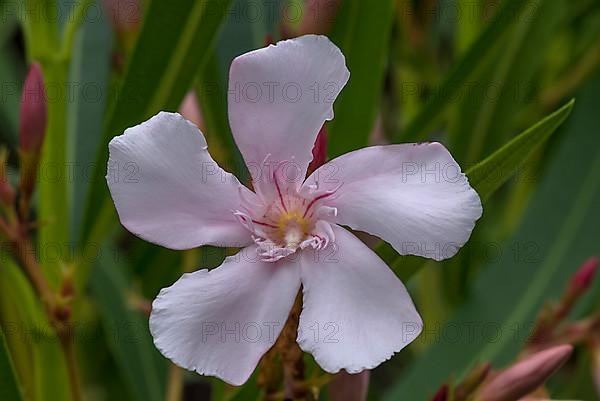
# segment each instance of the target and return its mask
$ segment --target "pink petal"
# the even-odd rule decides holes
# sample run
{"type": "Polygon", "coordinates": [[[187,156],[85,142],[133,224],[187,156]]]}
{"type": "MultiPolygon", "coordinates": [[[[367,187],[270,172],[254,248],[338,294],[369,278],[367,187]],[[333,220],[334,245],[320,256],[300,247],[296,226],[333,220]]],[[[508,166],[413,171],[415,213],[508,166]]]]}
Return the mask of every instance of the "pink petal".
{"type": "Polygon", "coordinates": [[[186,274],[170,287],[163,289],[153,303],[150,326],[156,347],[177,365],[201,374],[215,376],[231,384],[241,385],[249,378],[263,354],[274,344],[288,316],[300,285],[299,267],[287,260],[279,262],[262,262],[258,256],[256,246],[242,249],[237,255],[227,258],[221,266],[211,271],[202,270],[186,274]]]}
{"type": "Polygon", "coordinates": [[[466,177],[445,147],[438,143],[423,143],[368,147],[336,158],[320,168],[307,179],[305,186],[318,184],[321,189],[332,189],[342,184],[331,204],[338,209],[336,222],[377,236],[388,242],[401,254],[412,254],[440,260],[453,256],[468,239],[474,227],[475,221],[482,215],[482,207],[478,194],[470,186],[466,177]]]}
{"type": "Polygon", "coordinates": [[[238,182],[235,177],[221,169],[213,160],[207,150],[207,144],[199,129],[178,114],[161,112],[144,123],[126,130],[124,134],[113,139],[110,144],[110,156],[108,166],[107,181],[122,224],[130,231],[144,239],[172,249],[187,249],[207,244],[219,246],[244,246],[252,242],[247,230],[241,226],[233,214],[240,206],[240,190],[250,197],[255,196],[238,182]]]}
{"type": "Polygon", "coordinates": [[[317,135],[324,122],[333,118],[333,102],[349,78],[344,57],[338,48],[325,36],[308,35],[284,41],[237,57],[231,65],[228,96],[230,124],[237,144],[253,177],[261,173],[263,160],[270,154],[268,161],[273,167],[282,161],[293,161],[294,171],[288,171],[291,179],[303,180],[312,157],[312,150],[317,135]]]}
{"type": "Polygon", "coordinates": [[[343,369],[350,373],[357,373],[365,369],[374,368],[413,341],[421,332],[422,322],[403,284],[375,253],[348,231],[338,226],[334,226],[336,244],[320,251],[303,250],[301,262],[301,277],[304,294],[298,342],[303,350],[312,354],[319,365],[327,372],[335,373],[343,369]]]}

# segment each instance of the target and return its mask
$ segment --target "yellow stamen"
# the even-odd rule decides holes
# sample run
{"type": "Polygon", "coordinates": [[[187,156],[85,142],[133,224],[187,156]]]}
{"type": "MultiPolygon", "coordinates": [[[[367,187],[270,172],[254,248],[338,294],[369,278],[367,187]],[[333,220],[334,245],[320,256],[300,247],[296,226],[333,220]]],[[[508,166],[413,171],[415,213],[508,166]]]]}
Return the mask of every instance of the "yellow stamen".
{"type": "Polygon", "coordinates": [[[278,236],[285,246],[292,247],[297,247],[307,235],[311,229],[311,222],[303,216],[301,212],[293,210],[281,214],[277,222],[278,236]]]}

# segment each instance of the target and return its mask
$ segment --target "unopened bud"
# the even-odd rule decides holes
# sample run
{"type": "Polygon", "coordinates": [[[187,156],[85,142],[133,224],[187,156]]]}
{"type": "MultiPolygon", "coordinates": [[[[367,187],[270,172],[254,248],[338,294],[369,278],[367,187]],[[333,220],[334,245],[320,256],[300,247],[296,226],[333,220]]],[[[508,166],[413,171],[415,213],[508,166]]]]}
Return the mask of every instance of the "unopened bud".
{"type": "Polygon", "coordinates": [[[448,385],[444,384],[436,393],[431,400],[432,401],[446,401],[448,400],[448,396],[449,390],[448,385]]]}
{"type": "Polygon", "coordinates": [[[274,38],[273,40],[273,35],[269,33],[268,32],[265,36],[263,43],[264,43],[264,46],[268,46],[275,43],[274,38]]]}
{"type": "Polygon", "coordinates": [[[38,63],[32,63],[30,67],[24,84],[21,101],[20,128],[20,164],[21,182],[20,186],[22,197],[22,202],[26,205],[33,191],[36,179],[36,174],[39,161],[45,133],[47,120],[47,104],[44,92],[44,82],[42,72],[38,63]]]}
{"type": "Polygon", "coordinates": [[[356,374],[349,374],[344,371],[342,371],[334,376],[336,377],[329,383],[329,399],[332,401],[365,401],[367,398],[370,376],[370,371],[364,370],[363,372],[356,374]]]}
{"type": "Polygon", "coordinates": [[[23,88],[22,93],[20,109],[20,150],[30,152],[39,152],[43,144],[44,136],[46,128],[47,116],[47,106],[44,91],[44,81],[42,71],[40,65],[34,62],[30,66],[23,88]]]}
{"type": "Polygon", "coordinates": [[[316,138],[312,151],[313,158],[309,165],[307,173],[309,175],[322,165],[326,163],[327,159],[327,129],[325,123],[321,128],[316,138]]]}
{"type": "Polygon", "coordinates": [[[515,401],[525,396],[538,388],[564,364],[572,353],[573,347],[568,344],[553,347],[543,351],[534,354],[518,362],[512,366],[497,374],[495,378],[486,384],[476,399],[479,401],[515,401]]]}
{"type": "Polygon", "coordinates": [[[586,260],[578,270],[573,276],[570,283],[570,290],[576,293],[580,294],[589,288],[594,278],[600,262],[599,258],[594,256],[586,260]]]}
{"type": "Polygon", "coordinates": [[[200,107],[196,95],[193,91],[189,91],[184,98],[179,108],[179,112],[183,117],[192,122],[198,127],[203,128],[203,119],[201,114],[200,107]]]}

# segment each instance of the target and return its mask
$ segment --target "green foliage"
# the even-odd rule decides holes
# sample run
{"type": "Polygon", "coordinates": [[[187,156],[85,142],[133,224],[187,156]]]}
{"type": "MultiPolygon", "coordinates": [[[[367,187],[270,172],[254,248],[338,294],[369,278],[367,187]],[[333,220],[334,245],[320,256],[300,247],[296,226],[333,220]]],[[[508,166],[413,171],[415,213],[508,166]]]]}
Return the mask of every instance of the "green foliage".
{"type": "MultiPolygon", "coordinates": [[[[600,183],[600,125],[597,110],[600,99],[600,1],[506,0],[497,2],[394,0],[343,0],[327,35],[343,50],[351,76],[334,106],[335,119],[328,123],[328,150],[331,158],[373,143],[398,143],[432,139],[446,144],[484,203],[484,212],[468,244],[452,259],[439,263],[412,256],[399,256],[389,245],[380,243],[374,248],[408,287],[427,325],[421,339],[373,373],[370,401],[428,400],[441,383],[462,377],[476,362],[491,361],[497,368],[510,362],[522,348],[533,320],[545,302],[557,298],[574,270],[589,256],[599,253],[600,183]]],[[[290,19],[299,8],[306,17],[325,16],[327,9],[302,9],[308,1],[196,0],[140,1],[140,24],[120,28],[100,0],[0,0],[0,145],[9,149],[8,181],[18,182],[19,95],[28,62],[40,61],[47,84],[74,89],[51,101],[42,164],[29,225],[21,227],[34,245],[33,253],[61,309],[49,309],[14,248],[14,237],[3,235],[0,256],[0,399],[14,401],[74,401],[68,359],[54,327],[57,311],[69,314],[71,324],[98,327],[98,338],[86,343],[75,331],[76,360],[82,383],[84,401],[111,399],[160,401],[177,385],[211,384],[211,401],[256,401],[265,397],[258,372],[241,388],[189,374],[178,381],[169,375],[169,362],[155,349],[148,329],[147,306],[161,288],[168,286],[185,271],[218,266],[230,250],[171,251],[142,241],[121,229],[104,179],[110,139],[162,110],[176,111],[187,93],[195,94],[202,116],[200,124],[214,159],[246,183],[249,179],[228,124],[226,87],[231,58],[295,32],[303,23],[290,19]],[[58,244],[62,258],[53,258],[47,251],[58,244]],[[61,10],[60,18],[48,18],[54,6],[61,10]],[[59,168],[61,177],[52,180],[53,167],[59,168]],[[102,9],[100,20],[88,13],[102,9]],[[74,299],[70,286],[74,274],[74,299]]],[[[549,388],[552,398],[594,399],[587,351],[582,346],[572,367],[549,388]]],[[[596,281],[571,315],[583,319],[598,311],[600,284],[596,281]]],[[[305,358],[311,387],[327,400],[322,372],[311,358],[305,358]]],[[[1,222],[14,222],[11,212],[0,206],[1,222]]],[[[334,2],[310,1],[311,7],[331,7],[334,2]]],[[[125,17],[136,15],[127,7],[125,17]]]]}
{"type": "Polygon", "coordinates": [[[158,401],[163,399],[165,392],[165,361],[159,356],[158,352],[153,346],[148,328],[147,319],[133,309],[130,294],[131,283],[125,277],[126,266],[120,261],[123,256],[118,254],[110,246],[104,248],[105,252],[91,276],[91,287],[94,298],[98,305],[103,326],[108,338],[109,346],[114,356],[131,395],[131,399],[139,401],[158,401]]]}
{"type": "MultiPolygon", "coordinates": [[[[64,359],[55,333],[47,320],[36,294],[32,289],[24,275],[13,261],[4,254],[1,266],[0,283],[0,320],[6,336],[6,342],[11,353],[15,369],[23,388],[26,400],[50,401],[59,399],[67,401],[71,399],[69,395],[67,374],[64,359]]],[[[3,380],[0,388],[4,387],[3,380]]]]}
{"type": "Polygon", "coordinates": [[[589,255],[597,253],[600,228],[595,218],[600,204],[600,137],[588,133],[600,129],[600,123],[593,113],[599,100],[600,81],[599,77],[578,96],[578,106],[565,131],[562,144],[558,148],[518,230],[512,238],[494,247],[497,251],[479,277],[465,305],[444,325],[427,334],[433,336],[433,346],[413,366],[403,379],[390,389],[384,400],[389,401],[404,397],[413,400],[427,400],[443,381],[448,380],[452,374],[461,376],[477,362],[490,360],[502,365],[512,359],[530,333],[535,316],[546,299],[558,299],[569,277],[589,255]]]}
{"type": "MultiPolygon", "coordinates": [[[[574,100],[567,104],[529,128],[482,161],[469,169],[466,173],[470,183],[477,192],[485,205],[486,200],[520,169],[527,159],[547,141],[550,136],[568,116],[573,107],[574,100]]],[[[406,280],[410,278],[427,263],[426,259],[413,256],[398,256],[389,244],[381,243],[376,249],[377,253],[391,266],[401,279],[406,280]]]]}
{"type": "Polygon", "coordinates": [[[473,163],[479,161],[484,154],[499,146],[509,138],[516,121],[511,116],[517,115],[524,110],[527,105],[537,101],[531,96],[534,92],[532,85],[532,77],[542,67],[544,51],[552,39],[551,33],[557,28],[563,9],[563,0],[537,0],[527,3],[524,13],[515,18],[514,25],[494,47],[491,52],[483,61],[483,70],[471,78],[472,84],[464,83],[450,124],[449,141],[454,156],[460,163],[473,163]],[[532,7],[537,11],[533,16],[529,11],[532,7]],[[463,139],[468,135],[469,141],[463,139]]]}
{"type": "Polygon", "coordinates": [[[530,156],[545,143],[552,134],[564,121],[573,109],[574,99],[567,104],[529,128],[482,161],[478,163],[466,172],[470,183],[476,190],[484,202],[521,167],[530,156]]]}
{"type": "Polygon", "coordinates": [[[67,118],[67,160],[74,168],[74,173],[69,190],[69,196],[72,212],[71,216],[70,239],[76,241],[80,235],[81,223],[84,211],[85,199],[90,183],[93,171],[91,162],[96,155],[102,132],[102,126],[107,104],[110,96],[110,89],[109,84],[111,60],[112,38],[109,22],[103,13],[100,19],[83,23],[74,43],[73,54],[69,71],[69,81],[78,84],[69,105],[69,112],[67,118]]]}
{"type": "Polygon", "coordinates": [[[92,234],[99,236],[105,235],[108,230],[104,229],[98,234],[95,227],[99,210],[103,219],[114,219],[105,184],[99,177],[103,176],[107,158],[107,145],[111,138],[122,133],[126,128],[135,125],[162,110],[177,110],[186,92],[192,85],[198,71],[202,70],[211,54],[207,49],[212,45],[223,19],[227,13],[229,2],[220,3],[200,1],[194,2],[190,10],[188,1],[179,0],[174,2],[152,1],[149,6],[137,42],[127,66],[127,70],[121,83],[116,102],[111,105],[98,153],[96,166],[98,170],[88,196],[83,238],[90,240],[92,234]],[[171,29],[163,29],[166,25],[171,29]]]}
{"type": "Polygon", "coordinates": [[[502,3],[501,12],[487,26],[458,62],[456,62],[437,89],[436,94],[430,97],[417,116],[411,120],[402,132],[398,132],[394,136],[395,140],[410,141],[425,138],[434,126],[440,122],[451,103],[462,89],[468,87],[468,83],[473,82],[474,76],[490,58],[491,54],[499,41],[510,29],[516,20],[525,20],[524,13],[531,13],[530,2],[523,0],[507,0],[502,3]]]}
{"type": "Polygon", "coordinates": [[[340,48],[345,56],[347,65],[351,73],[349,81],[335,103],[335,119],[328,124],[329,144],[329,155],[334,157],[367,145],[369,136],[373,127],[379,105],[389,47],[388,43],[390,35],[395,8],[393,0],[384,0],[373,2],[366,2],[358,0],[349,0],[342,3],[331,33],[331,38],[340,48]]]}
{"type": "Polygon", "coordinates": [[[9,351],[6,345],[4,334],[0,326],[0,381],[2,385],[0,388],[0,397],[5,400],[22,401],[23,397],[21,393],[20,385],[17,379],[16,374],[9,351]]]}

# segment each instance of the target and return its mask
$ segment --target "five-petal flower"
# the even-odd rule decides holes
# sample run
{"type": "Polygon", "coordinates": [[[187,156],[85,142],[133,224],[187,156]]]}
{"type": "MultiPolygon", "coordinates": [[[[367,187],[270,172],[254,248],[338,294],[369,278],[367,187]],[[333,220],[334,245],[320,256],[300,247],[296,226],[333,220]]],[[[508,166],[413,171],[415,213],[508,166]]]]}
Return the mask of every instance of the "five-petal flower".
{"type": "Polygon", "coordinates": [[[207,245],[243,248],[237,255],[228,257],[219,268],[186,274],[172,286],[162,290],[154,302],[149,324],[157,348],[176,364],[199,373],[216,376],[234,385],[246,381],[265,352],[273,345],[285,323],[300,287],[304,294],[297,341],[328,373],[344,369],[351,373],[376,366],[417,338],[423,324],[403,284],[375,253],[341,225],[382,237],[400,253],[418,255],[439,260],[452,256],[465,243],[482,211],[480,199],[448,151],[439,143],[408,144],[370,147],[343,155],[320,167],[305,179],[317,133],[325,121],[333,118],[333,101],[350,77],[341,51],[324,36],[307,35],[245,54],[232,61],[228,94],[230,124],[236,141],[251,174],[254,192],[242,185],[234,176],[221,169],[208,154],[206,141],[197,128],[178,114],[162,112],[110,141],[108,184],[122,224],[133,233],[149,241],[177,250],[207,245]],[[128,181],[118,172],[126,169],[136,172],[128,181]]]}

